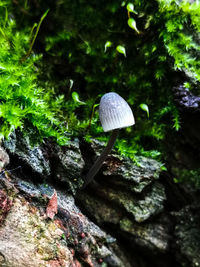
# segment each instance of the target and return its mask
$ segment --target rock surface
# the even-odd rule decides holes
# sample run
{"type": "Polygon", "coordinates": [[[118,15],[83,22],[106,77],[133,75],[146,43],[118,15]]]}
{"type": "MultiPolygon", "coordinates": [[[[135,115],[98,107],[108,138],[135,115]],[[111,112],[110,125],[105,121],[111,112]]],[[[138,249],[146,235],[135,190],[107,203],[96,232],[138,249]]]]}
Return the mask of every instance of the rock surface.
{"type": "Polygon", "coordinates": [[[183,202],[181,196],[182,189],[161,174],[161,166],[157,161],[142,157],[138,158],[137,164],[126,158],[121,157],[115,152],[108,157],[93,183],[81,191],[84,175],[100,152],[104,144],[95,141],[89,146],[83,142],[76,139],[64,147],[60,148],[52,142],[48,142],[37,148],[31,148],[27,140],[18,141],[13,139],[11,143],[6,143],[5,146],[10,156],[10,164],[9,157],[3,149],[0,150],[0,156],[3,169],[0,178],[0,266],[16,267],[21,266],[106,266],[139,267],[198,266],[200,259],[198,253],[200,246],[199,240],[200,232],[198,225],[199,217],[195,212],[198,208],[196,204],[192,206],[189,202],[183,202]],[[57,192],[58,202],[58,209],[53,209],[49,219],[49,203],[54,192],[57,192]],[[17,164],[21,164],[21,168],[17,168],[17,164]],[[4,167],[9,163],[6,171],[4,167]],[[35,260],[30,262],[30,258],[35,260]]]}
{"type": "Polygon", "coordinates": [[[10,136],[9,140],[4,142],[4,147],[9,151],[11,155],[15,155],[15,157],[19,162],[20,160],[23,165],[26,165],[30,168],[35,172],[41,175],[45,175],[45,176],[50,174],[50,170],[49,161],[44,158],[41,148],[37,146],[33,147],[31,146],[29,138],[20,136],[17,138],[15,133],[14,133],[10,136]]]}
{"type": "Polygon", "coordinates": [[[58,212],[52,221],[46,216],[46,209],[49,200],[55,188],[41,184],[35,185],[33,183],[10,176],[9,179],[5,177],[1,177],[0,205],[5,207],[2,210],[0,233],[0,266],[8,266],[19,267],[28,266],[32,267],[45,266],[82,266],[83,263],[89,266],[98,266],[101,260],[112,262],[114,266],[123,266],[123,264],[118,256],[116,255],[111,246],[116,240],[102,230],[88,219],[77,207],[74,202],[74,198],[61,191],[57,190],[58,198],[58,212]]]}
{"type": "MultiPolygon", "coordinates": [[[[97,183],[90,184],[86,190],[79,192],[77,199],[79,200],[79,204],[90,217],[94,218],[97,223],[102,226],[109,225],[110,228],[116,229],[119,236],[124,238],[134,246],[142,247],[155,252],[167,252],[170,238],[169,230],[170,222],[169,225],[164,225],[156,219],[157,215],[162,213],[164,209],[164,203],[166,196],[164,187],[158,180],[161,167],[157,161],[141,157],[138,160],[138,165],[133,164],[133,163],[130,159],[118,157],[120,156],[114,153],[113,156],[109,156],[103,167],[103,172],[99,172],[96,178],[97,183]]],[[[96,147],[96,144],[92,147],[96,147]]]]}
{"type": "Polygon", "coordinates": [[[200,241],[200,231],[199,226],[200,218],[199,214],[200,208],[198,204],[197,205],[191,206],[187,206],[172,215],[175,215],[177,223],[175,229],[176,243],[179,249],[178,251],[177,249],[177,256],[184,267],[184,265],[186,261],[187,260],[190,265],[194,267],[200,265],[200,257],[199,253],[200,241]]]}

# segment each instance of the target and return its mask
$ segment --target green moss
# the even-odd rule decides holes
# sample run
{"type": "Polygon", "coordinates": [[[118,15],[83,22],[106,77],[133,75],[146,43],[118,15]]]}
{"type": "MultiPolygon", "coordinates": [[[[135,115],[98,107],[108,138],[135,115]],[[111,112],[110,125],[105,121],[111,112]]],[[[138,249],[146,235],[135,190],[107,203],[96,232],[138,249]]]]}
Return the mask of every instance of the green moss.
{"type": "Polygon", "coordinates": [[[31,55],[25,59],[23,59],[30,47],[29,40],[30,29],[25,29],[20,32],[16,30],[16,21],[9,17],[11,15],[8,13],[9,7],[9,1],[2,3],[0,10],[1,17],[0,22],[0,119],[1,123],[0,130],[0,139],[7,138],[14,130],[19,129],[26,132],[26,128],[33,132],[39,137],[38,139],[51,136],[56,138],[59,143],[66,142],[65,132],[66,128],[64,128],[58,115],[55,115],[56,110],[61,107],[60,97],[56,97],[52,90],[48,88],[42,88],[38,86],[37,81],[38,72],[35,64],[40,60],[41,56],[31,53],[31,55]]]}
{"type": "MultiPolygon", "coordinates": [[[[136,118],[136,126],[121,131],[116,147],[121,154],[128,156],[135,160],[135,155],[140,154],[158,159],[162,157],[160,144],[169,129],[180,130],[179,113],[173,102],[172,88],[177,80],[191,89],[197,87],[200,77],[199,67],[200,63],[198,38],[200,29],[199,14],[200,6],[199,2],[178,1],[172,0],[168,1],[158,0],[142,1],[138,0],[134,1],[134,12],[127,12],[127,1],[121,2],[115,0],[98,2],[82,0],[78,1],[37,1],[37,9],[34,2],[26,4],[19,0],[12,11],[15,15],[17,24],[6,15],[5,8],[1,8],[1,57],[2,65],[1,72],[2,88],[0,92],[0,98],[2,102],[2,122],[1,135],[7,137],[14,129],[18,128],[24,131],[28,129],[40,138],[54,136],[61,144],[65,143],[68,135],[82,135],[87,140],[94,137],[106,140],[108,135],[104,134],[99,122],[97,109],[93,108],[104,93],[111,91],[117,92],[129,102],[136,118]],[[38,34],[33,48],[44,56],[40,59],[39,55],[32,53],[24,62],[20,61],[30,49],[30,37],[34,23],[39,21],[46,10],[50,11],[45,18],[38,34]],[[142,104],[148,105],[149,118],[144,110],[140,108],[142,104]],[[125,54],[118,51],[117,47],[123,47],[125,54]],[[127,22],[131,18],[135,26],[127,22]],[[72,94],[78,96],[78,101],[72,94]],[[21,17],[21,10],[25,11],[21,17]]],[[[10,7],[12,1],[6,0],[10,7]]]]}
{"type": "MultiPolygon", "coordinates": [[[[156,158],[160,158],[159,145],[161,140],[165,137],[166,129],[173,128],[178,131],[180,127],[179,114],[173,102],[172,88],[174,84],[172,77],[178,76],[177,70],[190,73],[194,83],[198,82],[199,63],[197,59],[199,48],[196,38],[199,28],[197,20],[199,5],[195,4],[189,4],[185,1],[178,2],[174,1],[134,1],[134,8],[137,14],[127,12],[125,1],[123,5],[114,0],[108,3],[106,1],[93,5],[92,1],[83,0],[79,3],[67,1],[53,5],[53,9],[57,11],[57,15],[53,15],[52,21],[56,21],[59,27],[51,28],[51,32],[44,35],[43,47],[47,62],[62,62],[62,71],[65,70],[62,79],[67,83],[66,75],[75,82],[72,91],[77,90],[88,106],[79,108],[78,112],[74,109],[72,113],[68,108],[69,128],[78,133],[87,131],[88,118],[91,116],[93,104],[98,103],[101,95],[109,91],[115,91],[122,95],[129,103],[133,109],[137,125],[122,132],[120,141],[117,142],[116,147],[120,153],[124,154],[134,159],[137,153],[156,158]],[[139,33],[127,24],[128,16],[134,19],[139,33]],[[148,105],[150,114],[148,119],[144,111],[140,109],[141,103],[148,105]],[[123,47],[124,54],[118,51],[117,47],[123,47]]],[[[86,140],[91,136],[106,140],[98,120],[98,113],[95,112],[91,122],[91,126],[86,140]]],[[[49,68],[45,67],[45,72],[50,73],[55,78],[56,69],[50,64],[49,68]]],[[[58,88],[61,81],[56,81],[58,88]]],[[[44,72],[42,78],[46,78],[44,72]]],[[[192,83],[189,79],[188,84],[192,83]]]]}
{"type": "Polygon", "coordinates": [[[169,1],[158,0],[159,6],[159,15],[164,19],[165,23],[164,28],[160,32],[160,36],[163,40],[165,46],[170,56],[174,58],[174,68],[181,70],[187,70],[195,81],[200,81],[200,73],[199,69],[200,65],[200,60],[197,56],[200,50],[200,46],[198,40],[198,34],[200,31],[200,24],[199,20],[200,12],[200,7],[199,3],[195,1],[191,4],[186,0],[178,2],[173,0],[169,1]]]}

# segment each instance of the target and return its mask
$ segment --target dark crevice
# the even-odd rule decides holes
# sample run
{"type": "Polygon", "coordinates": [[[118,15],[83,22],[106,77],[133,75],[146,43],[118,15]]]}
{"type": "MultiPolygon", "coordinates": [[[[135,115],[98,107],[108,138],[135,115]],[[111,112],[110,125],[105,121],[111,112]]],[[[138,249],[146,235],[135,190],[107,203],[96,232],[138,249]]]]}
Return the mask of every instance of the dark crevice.
{"type": "Polygon", "coordinates": [[[83,159],[85,163],[84,168],[82,171],[83,178],[84,177],[85,177],[89,170],[92,166],[95,160],[96,154],[94,150],[92,148],[90,144],[86,142],[83,138],[80,138],[79,146],[81,153],[83,159]]]}
{"type": "Polygon", "coordinates": [[[18,177],[19,177],[23,180],[31,181],[32,182],[36,184],[39,183],[44,183],[45,181],[43,176],[38,173],[34,171],[33,170],[26,162],[15,155],[9,154],[10,160],[10,162],[6,169],[7,172],[13,174],[18,177]]]}
{"type": "Polygon", "coordinates": [[[161,174],[160,181],[164,186],[166,195],[166,199],[164,203],[165,209],[165,210],[169,212],[173,211],[177,211],[181,209],[185,206],[189,204],[191,204],[191,199],[189,195],[188,195],[182,190],[181,189],[179,184],[175,184],[172,178],[172,177],[173,176],[168,173],[165,172],[161,174]]]}

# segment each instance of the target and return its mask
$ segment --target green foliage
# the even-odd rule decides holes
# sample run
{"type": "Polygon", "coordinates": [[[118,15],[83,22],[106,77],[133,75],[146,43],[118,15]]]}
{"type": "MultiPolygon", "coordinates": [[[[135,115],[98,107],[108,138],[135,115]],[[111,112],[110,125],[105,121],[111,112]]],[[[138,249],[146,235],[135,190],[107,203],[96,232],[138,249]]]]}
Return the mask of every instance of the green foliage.
{"type": "Polygon", "coordinates": [[[198,35],[200,31],[200,5],[198,1],[194,1],[191,5],[187,0],[181,1],[177,1],[173,0],[169,1],[158,0],[159,4],[159,13],[163,18],[165,22],[163,29],[160,29],[160,36],[163,40],[165,46],[170,56],[174,57],[174,67],[180,70],[185,70],[192,75],[190,76],[197,81],[200,81],[200,63],[199,54],[200,48],[198,35]]]}
{"type": "Polygon", "coordinates": [[[56,112],[60,107],[63,100],[62,96],[55,96],[51,90],[40,88],[37,84],[37,70],[35,65],[41,57],[33,54],[23,60],[23,58],[30,46],[29,43],[29,32],[26,30],[18,32],[16,29],[15,21],[8,16],[9,5],[9,1],[1,3],[0,11],[1,16],[0,23],[0,119],[1,123],[0,130],[0,139],[7,138],[15,129],[19,129],[24,132],[29,128],[41,139],[50,136],[55,137],[60,144],[67,141],[65,134],[66,129],[61,122],[56,112]]]}
{"type": "MultiPolygon", "coordinates": [[[[46,136],[51,135],[56,136],[56,132],[49,134],[49,122],[52,121],[54,131],[59,130],[60,136],[65,136],[65,131],[72,134],[84,135],[87,140],[91,137],[102,138],[106,139],[108,135],[104,134],[100,124],[96,107],[99,102],[100,96],[109,91],[115,91],[127,100],[133,110],[137,125],[127,129],[123,129],[116,147],[121,153],[129,156],[134,159],[136,153],[160,159],[160,142],[165,136],[166,130],[172,129],[179,130],[181,125],[178,111],[173,102],[172,88],[178,78],[188,88],[192,88],[192,83],[198,83],[200,78],[200,71],[199,45],[198,38],[200,30],[200,4],[196,2],[168,0],[153,0],[147,1],[135,0],[134,2],[113,0],[109,1],[104,0],[95,2],[91,0],[71,1],[47,1],[37,0],[37,9],[33,0],[26,6],[23,0],[19,0],[18,5],[14,10],[20,32],[12,27],[13,35],[20,34],[18,47],[14,53],[18,56],[14,66],[23,66],[23,75],[28,76],[29,86],[33,86],[34,90],[28,90],[28,94],[39,91],[36,95],[31,95],[29,99],[30,111],[34,105],[33,96],[45,106],[37,119],[33,115],[25,114],[19,118],[19,126],[15,121],[16,127],[23,127],[26,119],[46,136]],[[27,28],[35,30],[33,25],[49,8],[49,12],[43,23],[44,28],[40,30],[33,48],[43,53],[43,59],[37,63],[38,75],[34,65],[38,56],[31,55],[25,62],[18,62],[25,55],[30,47],[28,37],[24,32],[27,28]],[[42,130],[38,124],[40,120],[44,121],[42,130]],[[39,82],[41,88],[49,88],[44,90],[38,88],[35,82],[39,82]],[[183,79],[178,73],[184,73],[187,78],[183,79]],[[21,10],[25,11],[21,19],[21,10]],[[26,47],[26,51],[22,51],[22,47],[26,47]],[[30,63],[32,67],[26,67],[30,63]]],[[[5,34],[7,30],[0,34],[9,48],[9,42],[5,34]]],[[[21,74],[17,79],[22,79],[21,74]]],[[[22,92],[24,87],[20,85],[22,92]]]]}

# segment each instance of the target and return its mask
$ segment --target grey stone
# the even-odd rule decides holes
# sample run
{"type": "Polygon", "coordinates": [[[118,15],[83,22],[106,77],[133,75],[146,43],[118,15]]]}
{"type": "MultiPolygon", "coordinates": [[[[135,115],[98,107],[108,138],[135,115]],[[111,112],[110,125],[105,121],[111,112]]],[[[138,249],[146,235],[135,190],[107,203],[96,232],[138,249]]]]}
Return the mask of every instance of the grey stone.
{"type": "MultiPolygon", "coordinates": [[[[92,266],[99,266],[99,258],[105,262],[109,262],[110,266],[130,266],[122,261],[110,246],[114,243],[116,243],[116,239],[102,230],[84,215],[76,205],[73,196],[66,193],[61,190],[57,190],[58,200],[58,212],[54,220],[49,220],[45,217],[46,209],[48,202],[52,195],[55,189],[51,186],[49,187],[44,184],[40,184],[36,185],[30,182],[24,182],[19,178],[15,177],[11,182],[14,188],[17,185],[18,191],[8,193],[13,197],[12,207],[7,215],[7,219],[2,227],[0,227],[0,254],[1,256],[0,261],[7,266],[34,266],[51,266],[58,262],[64,264],[61,266],[75,266],[81,261],[92,266]],[[29,262],[33,257],[35,250],[35,263],[29,262]],[[14,251],[17,251],[18,255],[15,255],[14,251]],[[69,249],[73,246],[73,250],[69,249]]],[[[1,177],[0,190],[7,187],[6,179],[1,177]]]]}
{"type": "Polygon", "coordinates": [[[185,259],[187,259],[188,263],[188,265],[193,267],[200,266],[200,253],[199,255],[200,247],[200,230],[199,226],[200,218],[200,209],[199,205],[197,205],[193,207],[191,206],[187,206],[182,209],[178,212],[172,212],[173,216],[175,216],[177,223],[176,222],[175,232],[177,249],[176,250],[176,254],[179,262],[180,261],[185,267],[185,259]]]}
{"type": "Polygon", "coordinates": [[[8,155],[5,150],[1,147],[0,148],[0,172],[9,164],[10,160],[8,155]]]}
{"type": "MultiPolygon", "coordinates": [[[[8,180],[1,175],[0,189],[2,197],[2,206],[4,212],[1,217],[7,228],[0,228],[3,233],[8,232],[18,247],[17,251],[21,254],[24,248],[23,242],[28,238],[26,230],[35,231],[24,223],[25,232],[21,236],[17,233],[17,240],[9,228],[14,226],[14,216],[16,216],[18,224],[22,224],[20,216],[31,220],[32,216],[37,220],[39,228],[43,230],[49,227],[48,220],[45,216],[48,203],[56,188],[58,199],[58,212],[52,221],[54,229],[59,225],[58,233],[61,229],[62,235],[58,242],[65,252],[66,260],[78,267],[81,262],[90,266],[100,266],[103,260],[103,266],[129,267],[146,266],[171,266],[175,261],[183,266],[194,267],[200,264],[198,252],[200,247],[199,214],[199,208],[188,207],[179,211],[169,213],[165,208],[167,197],[177,191],[173,190],[174,184],[170,187],[160,179],[161,165],[157,161],[143,157],[139,157],[137,163],[121,156],[114,151],[109,155],[100,171],[95,177],[95,181],[83,190],[81,188],[83,181],[82,173],[86,164],[82,156],[84,149],[84,154],[90,157],[98,156],[106,144],[94,140],[91,145],[80,146],[79,139],[72,140],[65,147],[60,147],[53,142],[34,148],[28,145],[28,141],[12,139],[6,145],[7,151],[10,151],[10,155],[26,163],[26,167],[45,177],[45,173],[49,173],[52,179],[40,184],[30,180],[23,180],[23,172],[21,177],[12,177],[12,171],[8,180]],[[32,209],[37,211],[37,215],[29,214],[32,209]],[[48,162],[47,171],[43,170],[48,162]],[[5,198],[8,203],[5,207],[5,198]],[[8,217],[11,223],[6,222],[8,217]],[[15,203],[13,208],[11,203],[15,203]],[[69,249],[73,248],[74,252],[69,249]]],[[[5,244],[12,244],[7,234],[7,241],[2,238],[0,246],[0,262],[6,266],[14,262],[13,250],[5,244]]],[[[44,251],[52,258],[54,239],[44,240],[44,251]],[[50,250],[46,251],[49,245],[50,250]]],[[[32,257],[33,253],[32,249],[27,248],[23,256],[32,257]]],[[[30,243],[33,247],[36,240],[31,239],[30,243]]],[[[5,157],[5,166],[9,161],[9,157],[5,157]]],[[[21,257],[16,257],[17,261],[21,264],[21,257]]],[[[40,262],[38,254],[36,263],[40,262]]],[[[171,196],[173,201],[177,196],[171,196]]]]}
{"type": "Polygon", "coordinates": [[[66,147],[63,147],[55,146],[54,156],[55,160],[55,163],[53,160],[51,166],[53,175],[55,176],[55,179],[57,179],[68,184],[70,191],[74,194],[75,194],[77,189],[78,189],[82,186],[83,182],[81,178],[81,174],[85,163],[84,163],[79,146],[79,141],[80,140],[76,139],[74,141],[70,141],[66,147]]]}
{"type": "MultiPolygon", "coordinates": [[[[163,185],[158,181],[161,170],[161,165],[157,161],[143,157],[139,157],[137,164],[127,158],[119,156],[115,151],[104,163],[102,170],[97,176],[94,183],[89,186],[87,191],[79,192],[77,197],[89,216],[94,217],[100,226],[101,225],[109,224],[114,226],[121,235],[139,246],[155,252],[166,253],[168,250],[170,238],[169,229],[171,222],[167,227],[166,222],[150,221],[164,211],[164,203],[166,199],[165,189],[163,185]]],[[[95,141],[92,145],[93,150],[98,154],[103,149],[104,144],[95,141]]]]}
{"type": "Polygon", "coordinates": [[[41,147],[39,146],[32,147],[28,136],[24,137],[20,136],[17,137],[14,132],[9,138],[9,140],[4,141],[4,146],[8,152],[17,157],[21,160],[27,165],[35,172],[41,175],[46,176],[50,175],[50,167],[49,162],[44,156],[41,147]]]}

